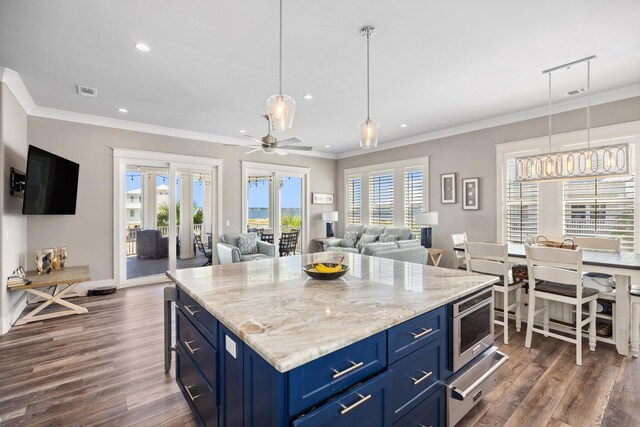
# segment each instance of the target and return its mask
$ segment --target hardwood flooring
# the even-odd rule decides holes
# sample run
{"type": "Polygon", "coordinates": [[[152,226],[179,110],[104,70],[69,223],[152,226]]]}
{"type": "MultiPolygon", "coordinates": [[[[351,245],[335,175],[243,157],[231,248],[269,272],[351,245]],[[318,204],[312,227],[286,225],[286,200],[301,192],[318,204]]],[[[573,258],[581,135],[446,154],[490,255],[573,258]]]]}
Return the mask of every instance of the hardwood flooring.
{"type": "MultiPolygon", "coordinates": [[[[79,426],[99,425],[182,426],[198,425],[174,381],[174,369],[168,375],[163,372],[163,284],[121,290],[110,296],[76,298],[75,302],[88,308],[90,313],[13,327],[9,333],[0,337],[0,426],[43,426],[50,425],[79,426]]],[[[501,370],[501,380],[496,388],[460,422],[459,426],[570,426],[577,427],[597,425],[623,427],[640,426],[640,360],[618,356],[613,346],[598,343],[597,352],[589,352],[585,341],[584,363],[582,367],[575,366],[574,347],[568,343],[534,334],[533,349],[524,349],[524,332],[518,334],[512,328],[510,345],[499,345],[511,358],[501,370]]],[[[501,342],[501,327],[496,327],[496,342],[501,342]]]]}

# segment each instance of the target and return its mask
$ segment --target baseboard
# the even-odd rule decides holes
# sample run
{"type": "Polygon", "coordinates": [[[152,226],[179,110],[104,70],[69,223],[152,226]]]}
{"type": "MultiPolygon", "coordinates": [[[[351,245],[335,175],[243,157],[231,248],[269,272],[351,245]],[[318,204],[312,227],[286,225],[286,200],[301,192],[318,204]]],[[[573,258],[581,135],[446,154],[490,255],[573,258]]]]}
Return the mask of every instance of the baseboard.
{"type": "Polygon", "coordinates": [[[24,309],[26,308],[27,302],[27,293],[25,292],[18,300],[11,310],[7,316],[0,318],[0,335],[6,334],[19,317],[24,309]]]}

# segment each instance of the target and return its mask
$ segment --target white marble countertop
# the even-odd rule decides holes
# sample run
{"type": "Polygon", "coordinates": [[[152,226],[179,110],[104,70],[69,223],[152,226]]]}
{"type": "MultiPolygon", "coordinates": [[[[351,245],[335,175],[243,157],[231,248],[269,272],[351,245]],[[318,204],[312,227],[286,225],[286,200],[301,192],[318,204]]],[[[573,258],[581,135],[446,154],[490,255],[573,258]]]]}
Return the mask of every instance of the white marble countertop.
{"type": "Polygon", "coordinates": [[[498,279],[490,276],[380,258],[333,252],[324,252],[307,255],[277,258],[235,264],[170,271],[166,273],[175,283],[280,372],[286,372],[328,354],[490,285],[498,279]],[[320,281],[309,278],[302,270],[303,265],[315,262],[338,262],[343,255],[350,270],[343,278],[333,281],[320,281]]]}

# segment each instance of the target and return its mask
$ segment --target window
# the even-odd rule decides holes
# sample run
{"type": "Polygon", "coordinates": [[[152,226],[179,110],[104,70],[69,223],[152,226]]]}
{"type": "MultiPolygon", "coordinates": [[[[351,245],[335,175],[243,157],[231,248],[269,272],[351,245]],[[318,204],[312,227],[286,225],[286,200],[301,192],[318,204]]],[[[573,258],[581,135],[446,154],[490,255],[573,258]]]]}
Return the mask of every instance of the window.
{"type": "Polygon", "coordinates": [[[133,210],[129,210],[129,216],[130,218],[134,218],[135,216],[135,211],[133,210]]]}
{"type": "Polygon", "coordinates": [[[566,236],[584,236],[617,237],[621,238],[621,249],[627,251],[634,251],[635,217],[635,177],[631,175],[626,177],[617,177],[581,180],[563,181],[563,188],[564,211],[563,220],[563,231],[566,236]]]}
{"type": "Polygon", "coordinates": [[[415,224],[415,214],[423,210],[423,173],[421,169],[417,170],[406,170],[404,173],[404,194],[405,226],[409,228],[416,233],[420,233],[420,225],[415,224]]]}
{"type": "Polygon", "coordinates": [[[369,200],[370,224],[380,226],[389,227],[394,225],[394,176],[393,171],[383,172],[369,176],[369,187],[370,193],[369,200]]]}
{"type": "Polygon", "coordinates": [[[539,184],[535,182],[523,183],[519,183],[515,182],[516,176],[516,166],[515,158],[511,158],[506,161],[505,174],[505,220],[506,242],[511,243],[525,243],[527,235],[535,235],[539,233],[539,184]]]}
{"type": "Polygon", "coordinates": [[[349,177],[347,181],[347,224],[361,224],[362,219],[361,214],[361,176],[355,176],[353,177],[349,177]]]}

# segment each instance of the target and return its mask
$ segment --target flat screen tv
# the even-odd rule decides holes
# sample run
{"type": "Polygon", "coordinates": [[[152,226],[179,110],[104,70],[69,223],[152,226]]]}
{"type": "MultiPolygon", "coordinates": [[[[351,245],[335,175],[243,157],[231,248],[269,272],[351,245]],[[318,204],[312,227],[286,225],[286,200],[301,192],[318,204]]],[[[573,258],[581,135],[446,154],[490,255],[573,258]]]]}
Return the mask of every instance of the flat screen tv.
{"type": "Polygon", "coordinates": [[[26,179],[23,208],[23,214],[34,215],[74,215],[76,210],[76,203],[79,168],[79,164],[76,163],[34,146],[30,144],[28,152],[26,179]]]}

